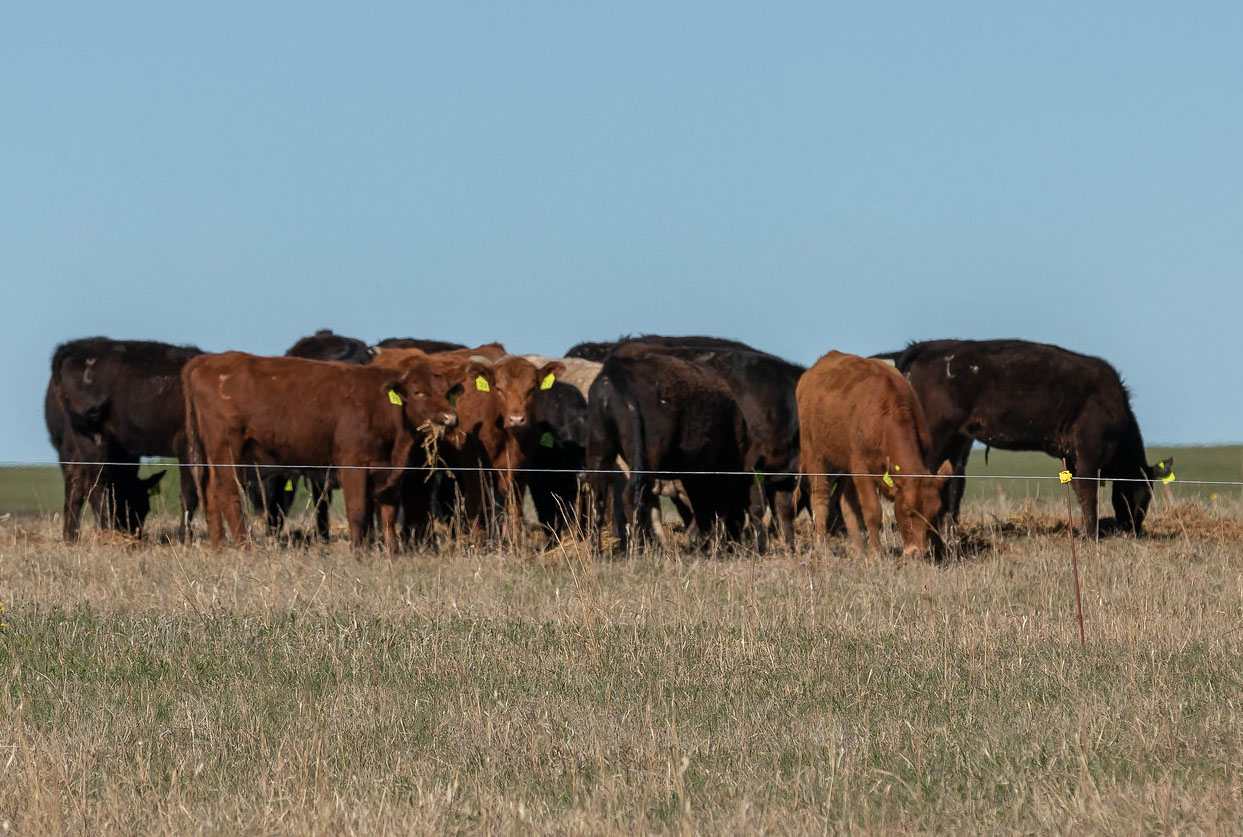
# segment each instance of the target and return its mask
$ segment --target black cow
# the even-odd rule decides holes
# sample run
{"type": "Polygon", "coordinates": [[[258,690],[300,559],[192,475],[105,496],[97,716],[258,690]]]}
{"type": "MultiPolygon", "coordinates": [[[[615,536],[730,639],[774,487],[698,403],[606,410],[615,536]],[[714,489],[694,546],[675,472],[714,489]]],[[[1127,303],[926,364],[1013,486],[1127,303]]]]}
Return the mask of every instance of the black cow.
{"type": "Polygon", "coordinates": [[[358,365],[369,363],[374,353],[363,340],[335,334],[331,329],[320,329],[310,336],[299,339],[284,355],[287,356],[329,361],[336,361],[358,365]]]}
{"type": "MultiPolygon", "coordinates": [[[[60,460],[65,484],[64,536],[68,541],[77,538],[82,502],[92,495],[91,486],[101,486],[112,493],[114,511],[104,508],[104,524],[121,526],[137,534],[150,507],[144,495],[159,480],[154,476],[141,481],[137,476],[137,462],[141,456],[174,456],[184,463],[188,461],[180,373],[187,360],[202,353],[198,348],[147,341],[122,341],[97,336],[73,341],[58,346],[52,358],[50,383],[45,399],[45,419],[60,460]],[[80,462],[108,462],[116,465],[81,465],[80,462]]],[[[184,540],[198,500],[190,468],[180,468],[181,517],[178,532],[184,540]]]]}
{"type": "Polygon", "coordinates": [[[439,340],[410,338],[394,338],[385,338],[372,348],[376,350],[393,349],[404,349],[415,348],[430,354],[469,348],[463,344],[439,340]]]}
{"type": "Polygon", "coordinates": [[[615,341],[581,342],[572,347],[566,352],[565,357],[578,358],[597,362],[601,362],[618,347],[626,343],[637,342],[669,348],[694,347],[703,348],[736,349],[747,351],[759,351],[747,344],[729,339],[698,335],[684,336],[669,336],[644,334],[637,337],[626,335],[615,341]]]}
{"type": "Polygon", "coordinates": [[[717,519],[723,522],[728,536],[737,541],[744,525],[751,477],[740,473],[722,474],[709,472],[742,472],[747,433],[743,416],[727,384],[711,370],[635,343],[622,346],[608,356],[589,392],[590,431],[586,455],[594,506],[591,549],[599,552],[599,532],[619,455],[632,469],[624,491],[614,491],[614,528],[620,550],[626,547],[628,521],[642,537],[650,527],[651,489],[655,470],[682,481],[691,502],[695,522],[701,533],[710,533],[717,519]]]}
{"type": "Polygon", "coordinates": [[[1117,528],[1139,534],[1152,494],[1151,480],[1168,474],[1172,459],[1148,466],[1140,430],[1130,405],[1128,393],[1115,369],[1103,360],[1050,345],[1018,340],[943,340],[910,344],[897,360],[897,368],[908,378],[924,409],[932,439],[928,463],[951,460],[956,477],[947,484],[942,513],[952,522],[957,518],[966,479],[962,478],[973,441],[1008,450],[1038,450],[1058,458],[1065,457],[1071,472],[1084,479],[1073,482],[1082,511],[1084,531],[1093,537],[1099,533],[1097,509],[1098,478],[1114,480],[1112,498],[1117,528]]]}
{"type": "Polygon", "coordinates": [[[161,471],[144,479],[138,476],[139,466],[135,463],[117,463],[102,440],[77,433],[70,428],[69,419],[60,397],[57,383],[54,377],[49,383],[45,396],[44,415],[51,442],[57,451],[65,487],[62,520],[62,536],[69,541],[76,540],[80,529],[80,518],[83,501],[89,502],[102,528],[121,530],[138,537],[150,509],[150,493],[156,489],[165,472],[161,471]]]}
{"type": "MultiPolygon", "coordinates": [[[[772,507],[774,520],[787,544],[794,547],[794,490],[798,483],[799,428],[796,395],[797,382],[806,368],[733,340],[700,336],[678,337],[644,335],[618,344],[637,343],[709,368],[721,377],[731,389],[746,422],[749,442],[744,458],[744,467],[754,472],[750,511],[759,549],[766,548],[766,533],[762,521],[766,507],[772,507]]],[[[570,352],[598,353],[607,343],[577,345],[570,352]]]]}
{"type": "Polygon", "coordinates": [[[588,402],[576,387],[558,380],[549,388],[536,391],[534,401],[534,427],[531,434],[538,438],[538,445],[529,461],[529,467],[533,469],[527,476],[527,483],[539,522],[554,532],[563,532],[567,520],[578,520],[579,472],[585,467],[588,436],[588,402]]]}
{"type": "MultiPolygon", "coordinates": [[[[262,468],[254,479],[247,480],[247,492],[253,507],[264,511],[269,533],[276,534],[282,530],[295,495],[295,486],[300,475],[306,479],[315,505],[316,531],[319,538],[326,541],[330,538],[330,518],[331,492],[336,486],[331,483],[328,470],[321,468],[296,470],[280,468],[262,468]]],[[[346,363],[353,365],[366,365],[373,359],[375,353],[361,340],[336,334],[329,329],[321,329],[310,336],[301,338],[285,352],[285,356],[346,363]]]]}

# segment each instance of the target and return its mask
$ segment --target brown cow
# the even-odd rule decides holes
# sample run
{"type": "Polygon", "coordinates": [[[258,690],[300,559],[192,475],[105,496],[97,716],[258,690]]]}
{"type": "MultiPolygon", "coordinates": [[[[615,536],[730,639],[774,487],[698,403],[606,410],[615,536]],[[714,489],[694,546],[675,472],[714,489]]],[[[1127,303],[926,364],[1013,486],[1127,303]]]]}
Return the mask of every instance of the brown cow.
{"type": "MultiPolygon", "coordinates": [[[[522,490],[525,482],[519,470],[531,462],[532,450],[540,444],[534,416],[535,394],[546,381],[564,370],[564,365],[556,361],[537,367],[522,358],[506,355],[503,347],[495,343],[471,349],[450,351],[426,355],[416,349],[390,349],[380,353],[372,364],[401,370],[410,359],[427,358],[448,381],[464,386],[456,406],[460,418],[458,429],[446,437],[448,444],[441,452],[450,470],[457,468],[456,476],[461,487],[466,513],[478,533],[486,530],[490,519],[489,491],[518,519],[522,490]]],[[[429,521],[431,489],[411,484],[407,511],[413,525],[429,521]]]]}
{"type": "Polygon", "coordinates": [[[880,552],[879,532],[882,515],[878,490],[894,503],[894,512],[903,543],[903,555],[926,555],[933,522],[941,510],[940,490],[952,472],[952,463],[944,462],[933,477],[924,463],[930,445],[928,428],[921,407],[906,379],[890,365],[882,361],[831,351],[799,378],[796,393],[800,425],[801,469],[809,476],[812,509],[818,536],[826,536],[832,482],[840,486],[843,516],[855,549],[862,553],[864,546],[859,517],[863,519],[872,553],[880,552]],[[836,479],[821,474],[851,473],[855,476],[836,479]]]}
{"type": "Polygon", "coordinates": [[[226,518],[235,543],[243,543],[242,507],[235,465],[246,463],[339,467],[338,481],[343,490],[352,546],[361,546],[370,526],[372,498],[378,504],[386,548],[396,551],[395,521],[402,470],[412,462],[425,425],[455,426],[458,417],[446,399],[451,386],[427,364],[413,364],[404,371],[286,357],[261,357],[238,352],[200,356],[187,363],[182,374],[188,432],[195,451],[207,465],[205,474],[200,473],[212,546],[222,543],[226,518]]]}

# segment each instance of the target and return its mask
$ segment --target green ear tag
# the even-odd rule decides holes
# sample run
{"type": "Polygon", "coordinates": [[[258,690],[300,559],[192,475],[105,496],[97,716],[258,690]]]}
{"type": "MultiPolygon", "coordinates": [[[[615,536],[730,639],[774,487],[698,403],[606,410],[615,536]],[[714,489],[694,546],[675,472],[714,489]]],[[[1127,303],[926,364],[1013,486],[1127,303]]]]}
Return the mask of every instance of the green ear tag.
{"type": "Polygon", "coordinates": [[[287,480],[284,489],[287,492],[291,492],[295,490],[292,480],[287,480]]]}
{"type": "Polygon", "coordinates": [[[388,394],[390,403],[394,405],[401,406],[403,402],[402,398],[397,394],[395,390],[389,390],[388,394]]]}
{"type": "Polygon", "coordinates": [[[475,385],[477,390],[483,392],[490,392],[490,387],[486,379],[481,374],[475,378],[475,385]]]}
{"type": "Polygon", "coordinates": [[[539,387],[542,390],[547,390],[551,389],[555,381],[555,373],[548,373],[541,381],[539,387]]]}
{"type": "Polygon", "coordinates": [[[553,434],[550,432],[544,432],[540,437],[539,442],[540,446],[553,449],[555,442],[553,434]]]}
{"type": "Polygon", "coordinates": [[[891,488],[896,488],[895,483],[890,475],[887,469],[882,478],[882,482],[891,488]]]}
{"type": "Polygon", "coordinates": [[[1175,481],[1175,475],[1172,471],[1167,474],[1161,478],[1163,484],[1168,484],[1175,481]]]}

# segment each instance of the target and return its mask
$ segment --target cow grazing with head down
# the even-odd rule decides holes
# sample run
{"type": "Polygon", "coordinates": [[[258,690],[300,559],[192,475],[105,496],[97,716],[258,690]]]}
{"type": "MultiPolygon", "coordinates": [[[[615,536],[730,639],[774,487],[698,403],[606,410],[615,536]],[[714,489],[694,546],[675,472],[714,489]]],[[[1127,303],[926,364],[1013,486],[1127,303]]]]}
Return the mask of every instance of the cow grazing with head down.
{"type": "Polygon", "coordinates": [[[745,519],[750,478],[741,474],[747,435],[744,419],[727,384],[709,369],[659,352],[641,344],[627,344],[608,355],[590,393],[588,404],[591,419],[587,458],[594,509],[592,550],[598,552],[607,495],[614,494],[613,528],[621,551],[626,548],[629,526],[642,538],[649,534],[653,471],[667,472],[669,477],[681,480],[690,499],[695,522],[702,534],[710,533],[719,520],[730,539],[739,540],[745,519]],[[619,457],[631,465],[624,490],[611,491],[619,457]]]}
{"type": "Polygon", "coordinates": [[[931,441],[920,404],[907,381],[891,366],[881,361],[833,351],[820,358],[802,377],[797,386],[802,468],[809,478],[812,509],[818,535],[824,538],[829,517],[830,495],[834,482],[840,487],[842,512],[854,547],[861,553],[865,551],[860,516],[872,553],[879,553],[882,512],[877,492],[892,500],[905,555],[926,555],[931,535],[935,548],[941,545],[933,524],[941,509],[940,490],[952,472],[950,462],[945,462],[933,476],[926,465],[931,441]],[[825,474],[852,474],[835,479],[825,474]]]}
{"type": "Polygon", "coordinates": [[[261,357],[238,352],[200,356],[186,365],[183,375],[188,435],[207,467],[198,475],[203,484],[210,536],[214,547],[223,543],[225,520],[236,543],[244,542],[241,501],[234,466],[255,463],[333,467],[344,494],[351,545],[360,547],[370,528],[373,504],[378,506],[386,548],[391,554],[397,547],[395,526],[402,470],[410,465],[424,433],[432,424],[452,428],[458,417],[446,399],[449,386],[428,364],[414,364],[402,371],[285,357],[261,357]]]}
{"type": "MultiPolygon", "coordinates": [[[[45,400],[45,416],[53,444],[57,447],[65,482],[64,537],[70,541],[77,537],[82,504],[96,485],[112,495],[114,511],[105,512],[105,521],[138,533],[150,506],[143,496],[156,478],[138,479],[136,465],[141,456],[171,456],[188,463],[180,372],[188,360],[202,353],[198,348],[147,341],[122,341],[96,336],[59,345],[53,355],[50,381],[45,400]],[[119,465],[73,464],[111,462],[119,465]]],[[[181,513],[179,532],[184,540],[198,498],[189,469],[181,468],[181,513]]]]}
{"type": "Polygon", "coordinates": [[[897,368],[907,377],[923,405],[931,433],[930,458],[951,460],[956,477],[946,489],[945,512],[951,521],[957,518],[965,481],[963,477],[972,444],[977,441],[991,447],[1013,450],[1037,450],[1065,460],[1076,479],[1073,485],[1081,507],[1084,530],[1091,536],[1098,535],[1097,479],[1114,479],[1112,497],[1118,528],[1139,534],[1152,496],[1151,480],[1170,474],[1172,459],[1149,466],[1138,424],[1130,406],[1128,394],[1116,370],[1106,361],[1051,345],[1019,340],[943,340],[911,344],[897,360],[897,368]]]}

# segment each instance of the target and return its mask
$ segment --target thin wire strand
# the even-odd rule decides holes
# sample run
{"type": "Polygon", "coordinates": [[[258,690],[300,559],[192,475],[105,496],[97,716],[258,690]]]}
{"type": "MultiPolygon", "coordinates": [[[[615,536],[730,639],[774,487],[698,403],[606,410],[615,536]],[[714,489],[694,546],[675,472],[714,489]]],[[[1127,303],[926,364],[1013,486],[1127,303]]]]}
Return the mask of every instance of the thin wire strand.
{"type": "MultiPolygon", "coordinates": [[[[123,467],[144,464],[152,466],[185,468],[202,467],[287,470],[293,471],[334,469],[341,470],[491,472],[520,473],[593,474],[635,474],[660,477],[679,478],[685,476],[742,476],[765,479],[811,477],[843,478],[848,477],[870,477],[883,480],[886,474],[842,472],[771,472],[746,470],[680,471],[639,469],[591,469],[479,466],[446,466],[344,465],[192,463],[169,462],[83,461],[0,461],[0,467],[33,467],[70,466],[123,467]]],[[[1023,475],[961,474],[956,477],[968,479],[1058,481],[1059,475],[1023,475]]],[[[1073,476],[1071,480],[1081,482],[1159,482],[1161,478],[1124,478],[1073,476]]],[[[1224,486],[1243,486],[1243,481],[1178,479],[1177,483],[1185,485],[1224,486]]],[[[937,474],[887,474],[893,478],[938,478],[937,474]]]]}

